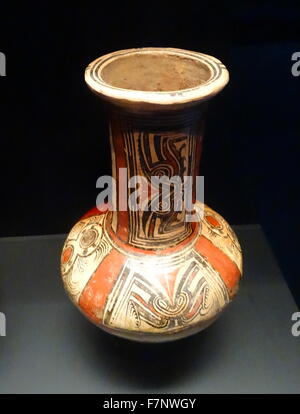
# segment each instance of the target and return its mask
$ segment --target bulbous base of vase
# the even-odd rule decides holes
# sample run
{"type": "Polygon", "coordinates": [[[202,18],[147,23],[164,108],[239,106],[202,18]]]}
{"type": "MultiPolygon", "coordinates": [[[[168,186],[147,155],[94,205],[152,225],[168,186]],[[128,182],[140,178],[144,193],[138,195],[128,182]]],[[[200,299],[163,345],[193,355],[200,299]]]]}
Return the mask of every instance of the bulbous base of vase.
{"type": "Polygon", "coordinates": [[[108,332],[128,339],[146,342],[161,342],[179,339],[200,331],[208,326],[217,318],[230,302],[238,290],[238,286],[242,271],[242,257],[239,243],[232,229],[222,217],[207,206],[197,202],[196,206],[197,214],[203,211],[203,215],[195,232],[189,240],[172,247],[158,250],[137,249],[118,241],[109,231],[111,215],[109,211],[104,212],[94,209],[87,213],[71,230],[64,245],[61,258],[61,271],[65,288],[72,301],[89,320],[108,332]]]}

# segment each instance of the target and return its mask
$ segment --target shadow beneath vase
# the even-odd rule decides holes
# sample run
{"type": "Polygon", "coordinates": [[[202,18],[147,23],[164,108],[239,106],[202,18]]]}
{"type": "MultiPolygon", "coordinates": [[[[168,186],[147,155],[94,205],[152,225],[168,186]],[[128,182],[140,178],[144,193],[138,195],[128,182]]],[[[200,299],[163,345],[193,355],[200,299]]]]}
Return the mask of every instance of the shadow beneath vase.
{"type": "Polygon", "coordinates": [[[210,364],[220,351],[220,339],[225,326],[216,321],[212,326],[201,332],[192,336],[172,342],[158,343],[143,343],[131,341],[108,334],[81,317],[79,322],[78,318],[71,326],[77,324],[81,337],[84,342],[85,350],[88,354],[87,358],[90,362],[93,370],[98,370],[108,378],[108,382],[112,382],[120,387],[120,392],[126,392],[130,389],[134,389],[138,392],[148,392],[154,389],[158,392],[180,392],[181,385],[187,382],[193,381],[193,375],[199,383],[199,371],[205,376],[210,364]]]}

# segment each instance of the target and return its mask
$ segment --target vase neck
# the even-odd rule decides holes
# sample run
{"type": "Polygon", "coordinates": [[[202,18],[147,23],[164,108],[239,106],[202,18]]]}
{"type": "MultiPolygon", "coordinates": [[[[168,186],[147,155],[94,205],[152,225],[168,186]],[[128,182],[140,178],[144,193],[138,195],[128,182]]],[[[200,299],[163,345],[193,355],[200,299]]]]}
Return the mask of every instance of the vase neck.
{"type": "Polygon", "coordinates": [[[183,110],[142,113],[127,112],[123,109],[111,108],[109,112],[110,126],[110,137],[112,157],[112,174],[116,184],[116,201],[117,211],[112,212],[111,229],[119,240],[138,248],[147,249],[157,249],[170,247],[180,243],[191,235],[195,226],[186,220],[185,202],[178,208],[176,197],[178,196],[172,177],[179,177],[182,184],[186,177],[191,177],[192,189],[192,199],[195,200],[195,181],[198,171],[202,145],[205,104],[183,110]],[[132,201],[136,200],[136,188],[128,188],[128,184],[132,187],[132,177],[140,176],[138,195],[147,194],[142,199],[137,198],[140,204],[138,209],[132,209],[132,201]],[[167,200],[164,196],[161,185],[157,185],[156,178],[171,178],[170,192],[167,200]],[[123,188],[127,187],[127,195],[123,188]]]}

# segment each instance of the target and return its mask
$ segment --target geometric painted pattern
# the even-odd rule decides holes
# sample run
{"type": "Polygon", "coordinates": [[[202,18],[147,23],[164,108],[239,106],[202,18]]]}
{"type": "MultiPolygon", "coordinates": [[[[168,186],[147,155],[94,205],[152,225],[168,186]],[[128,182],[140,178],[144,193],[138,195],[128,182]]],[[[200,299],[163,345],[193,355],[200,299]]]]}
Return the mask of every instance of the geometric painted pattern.
{"type": "MultiPolygon", "coordinates": [[[[141,255],[138,249],[133,250],[129,247],[120,246],[111,238],[107,229],[109,225],[109,212],[103,213],[93,211],[74,226],[65,242],[61,258],[61,270],[65,288],[71,299],[91,321],[102,327],[121,331],[165,334],[182,331],[189,327],[201,327],[221,313],[236,292],[242,271],[242,263],[241,248],[233,231],[226,221],[217,213],[205,205],[203,218],[197,234],[192,238],[187,246],[167,253],[162,250],[157,251],[155,255],[141,255]]],[[[198,210],[204,206],[200,203],[196,202],[198,210]]]]}

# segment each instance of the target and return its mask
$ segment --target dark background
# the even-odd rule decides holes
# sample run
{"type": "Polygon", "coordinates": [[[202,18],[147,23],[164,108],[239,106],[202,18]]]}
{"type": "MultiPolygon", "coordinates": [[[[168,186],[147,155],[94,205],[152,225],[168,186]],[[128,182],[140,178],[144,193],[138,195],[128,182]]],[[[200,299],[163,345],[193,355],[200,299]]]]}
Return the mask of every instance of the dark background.
{"type": "Polygon", "coordinates": [[[7,77],[0,77],[1,115],[0,129],[1,149],[1,209],[0,236],[9,236],[66,233],[81,215],[94,205],[97,194],[96,179],[103,174],[110,174],[110,153],[106,120],[98,100],[86,87],[83,78],[85,66],[100,55],[121,49],[148,46],[165,46],[183,48],[211,54],[222,60],[230,71],[231,79],[226,89],[211,102],[206,131],[205,143],[200,173],[205,176],[205,202],[220,213],[232,224],[261,223],[296,300],[300,305],[300,285],[298,267],[298,187],[300,77],[291,76],[292,54],[300,50],[300,9],[296,2],[216,2],[189,1],[181,2],[152,2],[98,2],[69,7],[63,4],[39,3],[21,3],[16,6],[1,5],[0,49],[7,57],[7,77]]]}

